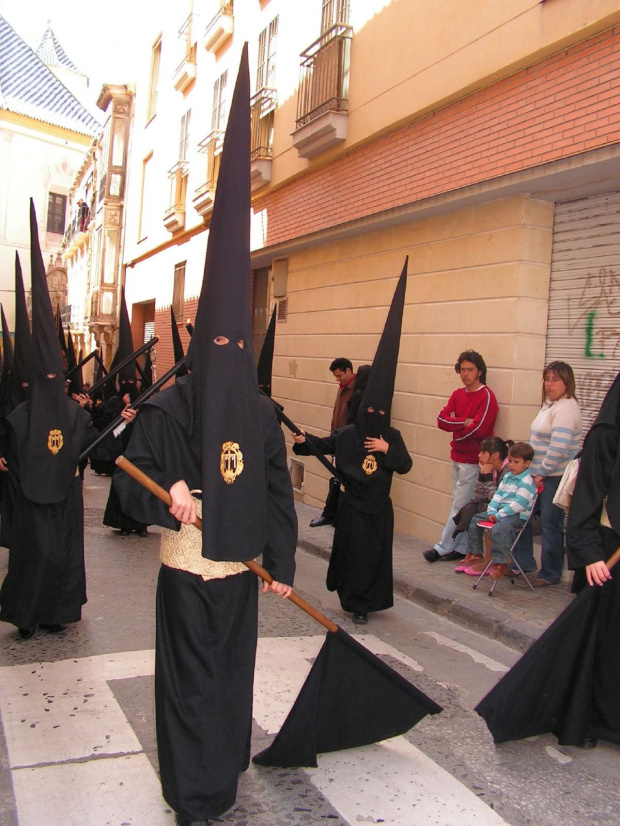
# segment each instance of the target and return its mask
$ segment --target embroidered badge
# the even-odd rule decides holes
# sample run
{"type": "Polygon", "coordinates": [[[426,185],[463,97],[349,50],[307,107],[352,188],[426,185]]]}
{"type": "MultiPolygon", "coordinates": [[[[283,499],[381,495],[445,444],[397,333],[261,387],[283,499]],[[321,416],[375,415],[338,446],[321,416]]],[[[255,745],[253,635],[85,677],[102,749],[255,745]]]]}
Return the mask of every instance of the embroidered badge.
{"type": "Polygon", "coordinates": [[[61,430],[55,429],[49,431],[47,446],[53,455],[56,455],[62,448],[64,443],[63,436],[61,430]]]}
{"type": "Polygon", "coordinates": [[[238,443],[228,441],[223,444],[220,459],[220,470],[222,477],[227,484],[232,484],[243,471],[244,467],[243,456],[238,443]]]}
{"type": "Polygon", "coordinates": [[[370,475],[376,471],[378,466],[375,456],[370,454],[365,457],[362,467],[364,471],[367,475],[370,475]]]}

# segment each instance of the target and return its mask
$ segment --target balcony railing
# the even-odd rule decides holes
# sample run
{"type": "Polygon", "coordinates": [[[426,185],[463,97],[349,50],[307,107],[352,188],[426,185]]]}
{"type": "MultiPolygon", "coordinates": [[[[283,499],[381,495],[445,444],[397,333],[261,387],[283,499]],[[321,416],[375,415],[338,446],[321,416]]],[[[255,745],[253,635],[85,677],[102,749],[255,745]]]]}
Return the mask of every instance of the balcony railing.
{"type": "Polygon", "coordinates": [[[170,193],[169,206],[164,215],[164,224],[170,232],[175,232],[185,226],[185,216],[186,208],[185,204],[188,172],[189,168],[187,161],[179,160],[168,172],[170,187],[170,193]]]}
{"type": "Polygon", "coordinates": [[[298,129],[329,111],[346,112],[348,103],[349,66],[350,62],[350,46],[352,35],[352,27],[337,22],[300,55],[302,59],[296,125],[298,129]]]}
{"type": "Polygon", "coordinates": [[[270,159],[272,155],[273,126],[274,114],[277,102],[277,94],[275,89],[269,88],[262,88],[251,98],[251,159],[270,159]]]}
{"type": "Polygon", "coordinates": [[[223,145],[224,132],[220,130],[213,130],[198,146],[199,151],[205,154],[207,159],[205,184],[197,189],[202,191],[216,188],[221,159],[221,153],[223,145]]]}
{"type": "Polygon", "coordinates": [[[232,35],[234,26],[233,13],[233,0],[220,0],[220,6],[218,11],[206,26],[205,33],[205,49],[215,54],[232,35]]]}

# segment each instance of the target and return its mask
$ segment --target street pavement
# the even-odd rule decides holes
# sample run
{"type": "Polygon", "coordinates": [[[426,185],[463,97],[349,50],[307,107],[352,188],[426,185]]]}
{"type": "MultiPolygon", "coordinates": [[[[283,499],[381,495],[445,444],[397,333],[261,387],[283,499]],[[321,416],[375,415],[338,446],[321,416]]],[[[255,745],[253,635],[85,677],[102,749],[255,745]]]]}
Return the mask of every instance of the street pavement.
{"type": "MultiPolygon", "coordinates": [[[[349,825],[380,822],[389,826],[462,826],[615,824],[620,795],[613,790],[619,766],[617,747],[601,744],[593,752],[559,747],[551,736],[494,748],[485,725],[471,709],[520,655],[518,651],[546,627],[570,600],[567,585],[532,592],[505,580],[490,600],[485,590],[472,591],[470,578],[455,574],[450,563],[427,564],[420,555],[429,544],[397,535],[395,544],[396,606],[378,615],[360,632],[324,587],[325,563],[333,532],[331,528],[310,529],[307,524],[319,511],[298,503],[300,534],[299,572],[295,589],[332,619],[444,707],[442,714],[424,720],[404,736],[368,747],[320,756],[318,769],[268,769],[253,766],[241,777],[237,805],[215,822],[238,826],[349,825]]],[[[159,544],[158,530],[151,527],[149,538],[123,537],[100,524],[110,481],[87,472],[85,487],[86,560],[89,598],[82,621],[56,636],[39,630],[31,641],[20,641],[13,626],[0,624],[0,826],[169,826],[175,818],[160,794],[154,727],[153,692],[154,600],[159,544]]],[[[261,597],[254,715],[253,754],[265,747],[281,726],[325,637],[324,630],[290,603],[269,595],[261,597]]],[[[7,554],[1,551],[0,579],[6,570],[7,554]]]]}

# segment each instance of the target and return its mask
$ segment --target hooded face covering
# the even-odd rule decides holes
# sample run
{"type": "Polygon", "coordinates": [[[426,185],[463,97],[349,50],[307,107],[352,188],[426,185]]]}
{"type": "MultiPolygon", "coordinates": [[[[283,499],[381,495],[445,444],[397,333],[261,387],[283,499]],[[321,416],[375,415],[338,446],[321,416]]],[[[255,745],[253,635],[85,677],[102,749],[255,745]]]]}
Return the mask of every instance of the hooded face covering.
{"type": "Polygon", "coordinates": [[[6,416],[12,411],[11,396],[12,370],[13,368],[13,348],[9,330],[4,311],[0,304],[0,309],[2,328],[3,354],[2,374],[0,381],[0,416],[6,416]]]}
{"type": "MultiPolygon", "coordinates": [[[[16,427],[20,464],[21,486],[27,498],[38,503],[52,503],[61,501],[67,496],[75,475],[79,446],[73,438],[79,407],[65,395],[63,365],[39,244],[38,231],[34,206],[31,200],[30,213],[32,300],[32,317],[33,327],[32,344],[31,397],[27,427],[16,427]]],[[[21,409],[19,408],[9,418],[10,423],[21,409]]]]}
{"type": "Polygon", "coordinates": [[[250,305],[250,89],[246,43],[243,51],[224,142],[216,195],[210,228],[203,281],[192,338],[188,349],[187,364],[191,374],[183,384],[183,391],[191,411],[191,440],[201,463],[203,514],[202,555],[215,560],[241,561],[255,557],[263,551],[267,540],[265,462],[256,370],[252,348],[250,305]]]}
{"type": "Polygon", "coordinates": [[[391,410],[400,342],[406,288],[408,257],[407,257],[393,297],[384,328],[375,356],[370,373],[355,420],[356,425],[362,437],[381,437],[391,424],[391,410]]]}

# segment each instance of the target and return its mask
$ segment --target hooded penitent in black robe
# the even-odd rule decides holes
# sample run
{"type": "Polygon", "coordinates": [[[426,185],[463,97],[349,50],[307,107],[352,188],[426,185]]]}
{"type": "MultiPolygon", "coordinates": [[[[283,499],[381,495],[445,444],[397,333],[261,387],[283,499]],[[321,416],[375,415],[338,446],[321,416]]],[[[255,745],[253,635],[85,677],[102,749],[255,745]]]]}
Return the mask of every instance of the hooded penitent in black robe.
{"type": "MultiPolygon", "coordinates": [[[[199,575],[162,565],[158,582],[156,658],[156,726],[162,789],[166,802],[187,819],[211,819],[225,812],[235,801],[239,773],[249,765],[253,683],[257,630],[257,578],[249,571],[206,581],[199,575]]],[[[201,465],[191,440],[192,416],[185,397],[189,375],[147,402],[137,417],[126,457],[167,490],[181,478],[193,489],[201,489],[201,465]]],[[[292,584],[297,524],[283,436],[269,399],[259,399],[260,425],[264,442],[264,473],[267,490],[269,537],[263,553],[263,565],[277,581],[292,584]]],[[[113,479],[125,512],[142,521],[176,530],[180,527],[165,505],[131,478],[118,472],[113,479]]]]}
{"type": "Polygon", "coordinates": [[[568,566],[575,571],[573,590],[596,588],[597,608],[590,640],[592,651],[591,667],[581,695],[581,709],[586,737],[597,737],[620,744],[620,705],[618,701],[618,687],[620,683],[620,572],[617,566],[611,570],[612,579],[603,586],[588,586],[585,574],[585,566],[609,558],[620,546],[620,373],[610,388],[599,413],[585,440],[578,476],[569,512],[566,534],[568,566]],[[602,502],[606,501],[607,520],[611,527],[601,524],[602,502]]]}
{"type": "Polygon", "coordinates": [[[126,456],[168,491],[181,480],[202,494],[202,533],[186,524],[177,540],[178,524],[164,505],[128,478],[114,477],[124,511],[136,519],[173,529],[162,534],[162,565],[158,582],[155,675],[156,728],[163,795],[182,820],[212,820],[234,804],[239,774],[249,763],[254,661],[257,635],[257,580],[242,563],[263,554],[263,564],[278,583],[292,585],[297,524],[283,436],[270,401],[260,397],[253,354],[250,309],[250,84],[246,43],[231,104],[209,234],[203,281],[187,363],[190,374],[148,401],[136,419],[126,456]]]}
{"type": "MultiPolygon", "coordinates": [[[[387,453],[369,453],[364,446],[364,439],[356,425],[346,425],[325,438],[318,438],[307,435],[322,453],[335,455],[338,470],[345,483],[345,489],[339,499],[334,538],[327,576],[328,590],[337,590],[343,610],[355,613],[368,613],[390,608],[393,604],[392,558],[393,528],[393,511],[390,493],[393,472],[405,474],[412,468],[412,461],[399,431],[390,427],[380,435],[390,444],[387,453]]],[[[309,456],[309,450],[303,445],[294,445],[294,453],[309,456]]]]}
{"type": "Polygon", "coordinates": [[[552,732],[557,736],[560,744],[581,746],[587,738],[600,738],[620,744],[620,706],[617,701],[620,681],[620,572],[617,566],[611,570],[612,578],[602,586],[587,584],[585,566],[608,559],[620,545],[620,373],[607,395],[600,412],[585,440],[577,479],[569,511],[566,536],[569,567],[575,571],[574,584],[578,596],[478,705],[475,709],[485,718],[496,743],[552,732]],[[611,528],[600,524],[604,500],[611,528]]]}
{"type": "Polygon", "coordinates": [[[15,624],[21,629],[33,630],[37,624],[58,625],[78,621],[81,617],[81,607],[86,601],[84,561],[82,483],[77,472],[78,456],[96,436],[89,415],[65,394],[62,362],[39,244],[34,205],[31,200],[30,215],[32,303],[32,359],[30,381],[31,397],[18,405],[6,419],[10,428],[9,452],[7,456],[11,489],[10,550],[8,572],[0,591],[0,619],[15,624]]]}

